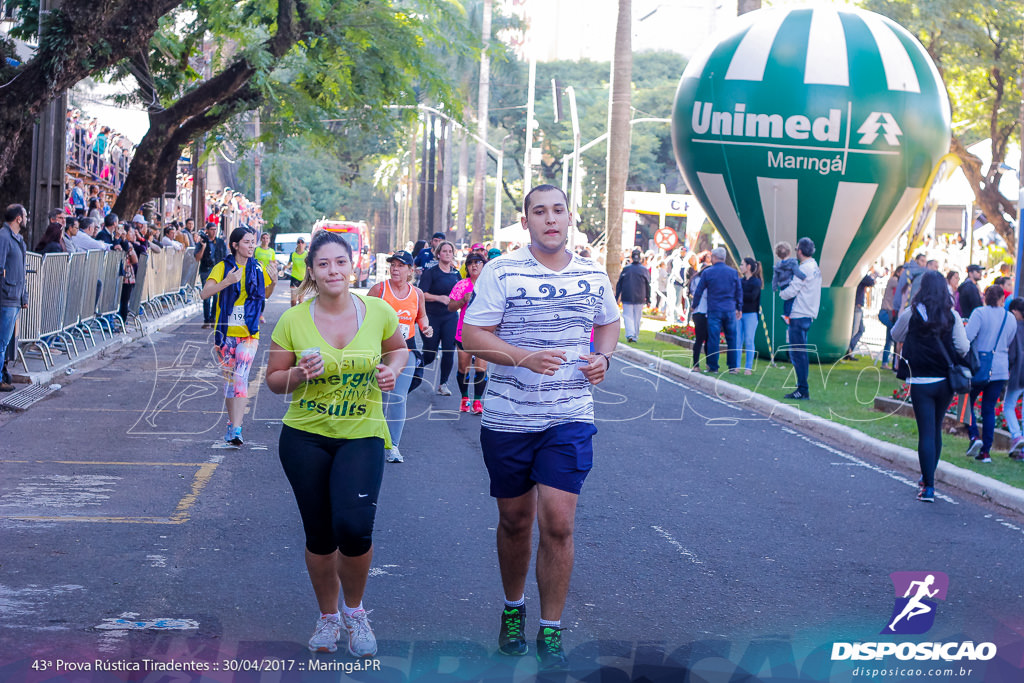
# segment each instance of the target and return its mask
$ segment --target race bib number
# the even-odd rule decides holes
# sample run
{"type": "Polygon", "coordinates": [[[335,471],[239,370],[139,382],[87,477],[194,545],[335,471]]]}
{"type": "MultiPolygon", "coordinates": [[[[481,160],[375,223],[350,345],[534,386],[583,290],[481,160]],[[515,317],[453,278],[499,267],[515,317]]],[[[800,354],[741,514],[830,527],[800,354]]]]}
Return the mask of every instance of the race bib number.
{"type": "Polygon", "coordinates": [[[246,327],[244,304],[234,306],[229,317],[229,321],[228,322],[229,326],[237,326],[246,327]]]}
{"type": "Polygon", "coordinates": [[[409,338],[410,325],[402,323],[399,323],[398,328],[401,334],[405,338],[409,338]]]}

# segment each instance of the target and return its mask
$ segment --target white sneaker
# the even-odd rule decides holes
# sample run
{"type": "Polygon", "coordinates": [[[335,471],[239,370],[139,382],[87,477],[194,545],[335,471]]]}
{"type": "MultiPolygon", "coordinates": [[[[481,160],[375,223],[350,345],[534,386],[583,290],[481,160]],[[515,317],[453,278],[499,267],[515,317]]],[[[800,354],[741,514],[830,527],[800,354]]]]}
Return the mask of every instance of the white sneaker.
{"type": "Polygon", "coordinates": [[[390,463],[403,463],[404,459],[399,450],[397,446],[391,448],[386,450],[386,461],[390,463]]]}
{"type": "Polygon", "coordinates": [[[321,652],[334,653],[337,649],[337,643],[340,639],[342,624],[328,617],[320,617],[316,625],[314,633],[309,642],[309,650],[315,652],[321,652]]]}
{"type": "Polygon", "coordinates": [[[364,610],[359,610],[350,617],[343,615],[343,621],[349,637],[348,651],[353,657],[371,657],[377,654],[377,642],[368,620],[368,613],[364,610]]]}
{"type": "Polygon", "coordinates": [[[436,393],[441,396],[451,396],[451,392],[446,384],[443,383],[438,386],[436,393]]]}

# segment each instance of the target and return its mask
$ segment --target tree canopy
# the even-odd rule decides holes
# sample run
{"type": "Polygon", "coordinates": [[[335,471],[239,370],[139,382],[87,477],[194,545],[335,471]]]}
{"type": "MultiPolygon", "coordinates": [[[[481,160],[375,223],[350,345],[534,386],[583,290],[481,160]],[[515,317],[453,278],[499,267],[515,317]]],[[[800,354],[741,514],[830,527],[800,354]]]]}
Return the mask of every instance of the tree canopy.
{"type": "Polygon", "coordinates": [[[907,0],[863,0],[863,7],[889,17],[911,31],[921,42],[935,63],[945,82],[951,103],[953,127],[951,149],[961,160],[964,172],[974,192],[977,205],[1013,250],[1016,244],[1016,235],[1010,220],[1017,218],[1016,198],[1006,197],[999,191],[1008,146],[1020,132],[1018,119],[1022,95],[1021,80],[1024,75],[1024,7],[1019,0],[936,0],[924,3],[907,0]],[[992,163],[984,168],[982,160],[968,151],[967,147],[986,139],[991,139],[992,163]]]}

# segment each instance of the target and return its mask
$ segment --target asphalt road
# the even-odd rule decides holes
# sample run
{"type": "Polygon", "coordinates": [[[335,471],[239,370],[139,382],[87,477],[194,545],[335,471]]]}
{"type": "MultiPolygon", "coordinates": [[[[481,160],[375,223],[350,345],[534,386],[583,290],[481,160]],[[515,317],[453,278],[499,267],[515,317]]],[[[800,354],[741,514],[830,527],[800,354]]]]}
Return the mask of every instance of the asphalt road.
{"type": "MultiPolygon", "coordinates": [[[[496,513],[478,447],[479,417],[456,413],[457,397],[439,398],[426,385],[413,393],[402,449],[407,461],[386,468],[375,534],[375,555],[366,600],[381,648],[369,671],[351,671],[355,661],[342,654],[311,657],[305,646],[317,615],[302,556],[301,525],[275,450],[285,403],[263,387],[254,399],[241,450],[223,448],[220,383],[211,352],[211,335],[194,320],[128,347],[22,414],[0,417],[0,681],[82,681],[531,680],[536,670],[535,660],[494,655],[501,596],[494,546],[496,513]]],[[[897,471],[833,447],[636,365],[617,361],[607,381],[595,390],[598,420],[595,465],[578,504],[575,574],[563,623],[574,678],[590,680],[742,681],[861,681],[860,666],[899,669],[885,680],[1024,681],[1024,523],[949,490],[933,505],[915,501],[917,474],[897,471]],[[989,661],[830,661],[835,642],[992,642],[999,652],[989,661]],[[948,591],[935,607],[934,624],[924,635],[879,635],[892,618],[895,595],[892,572],[927,572],[948,575],[948,591]]],[[[527,590],[531,637],[540,612],[535,585],[527,590]]],[[[286,292],[276,294],[268,312],[271,324],[287,305],[286,292]]]]}

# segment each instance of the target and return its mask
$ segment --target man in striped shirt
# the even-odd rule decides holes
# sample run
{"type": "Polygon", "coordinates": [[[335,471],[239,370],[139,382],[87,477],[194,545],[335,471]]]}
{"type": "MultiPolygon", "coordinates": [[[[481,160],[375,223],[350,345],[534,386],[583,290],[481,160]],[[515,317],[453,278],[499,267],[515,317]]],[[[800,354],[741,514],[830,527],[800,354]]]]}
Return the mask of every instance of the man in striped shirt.
{"type": "Polygon", "coordinates": [[[608,275],[592,260],[575,255],[566,248],[571,217],[564,192],[556,187],[541,184],[525,196],[522,224],[530,233],[530,245],[489,261],[480,275],[463,324],[463,348],[492,364],[482,423],[481,444],[499,514],[497,546],[505,600],[499,635],[499,651],[508,655],[525,655],[529,649],[524,635],[525,609],[525,583],[530,563],[534,520],[538,519],[539,535],[537,570],[541,617],[536,653],[542,670],[563,670],[567,663],[561,643],[561,619],[573,566],[573,531],[576,502],[593,461],[592,437],[596,433],[591,386],[603,380],[619,335],[619,313],[608,275]]]}

